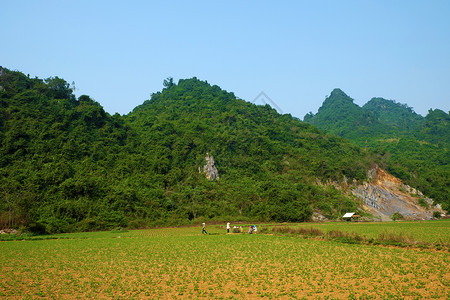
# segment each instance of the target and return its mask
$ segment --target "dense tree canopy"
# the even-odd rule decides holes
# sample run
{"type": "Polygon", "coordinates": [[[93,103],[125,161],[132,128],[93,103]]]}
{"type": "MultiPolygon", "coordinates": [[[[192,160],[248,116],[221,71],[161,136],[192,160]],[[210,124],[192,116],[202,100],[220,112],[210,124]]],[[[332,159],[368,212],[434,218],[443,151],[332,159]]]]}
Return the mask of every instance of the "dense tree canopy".
{"type": "MultiPolygon", "coordinates": [[[[0,197],[0,227],[24,227],[34,231],[55,232],[106,229],[119,226],[137,227],[184,224],[206,220],[303,221],[309,219],[315,209],[330,217],[336,217],[347,211],[356,209],[359,204],[326,182],[362,181],[377,155],[334,135],[326,135],[316,127],[288,115],[281,115],[269,106],[258,106],[236,98],[233,94],[195,78],[174,82],[170,79],[164,80],[164,89],[124,116],[107,114],[99,104],[86,95],[76,98],[69,84],[57,77],[42,80],[37,78],[31,79],[21,73],[7,70],[6,74],[0,77],[0,197]],[[209,181],[202,172],[207,153],[213,156],[220,176],[219,180],[209,181]]],[[[440,114],[424,130],[440,131],[440,114]]]]}

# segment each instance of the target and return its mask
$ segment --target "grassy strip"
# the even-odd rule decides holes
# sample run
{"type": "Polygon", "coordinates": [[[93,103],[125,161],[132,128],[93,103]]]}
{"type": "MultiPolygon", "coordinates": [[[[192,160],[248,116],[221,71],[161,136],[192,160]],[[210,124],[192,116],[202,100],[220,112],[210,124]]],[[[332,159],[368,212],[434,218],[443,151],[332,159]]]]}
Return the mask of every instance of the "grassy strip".
{"type": "Polygon", "coordinates": [[[16,234],[2,234],[4,235],[0,235],[0,241],[26,241],[45,240],[68,239],[70,238],[61,236],[61,237],[41,235],[36,235],[16,234]]]}
{"type": "Polygon", "coordinates": [[[418,241],[413,239],[412,235],[408,235],[403,233],[393,233],[386,231],[378,234],[376,238],[370,238],[355,232],[346,232],[338,230],[332,230],[325,233],[320,229],[312,227],[309,228],[305,227],[299,227],[295,228],[284,226],[286,227],[272,227],[272,233],[299,235],[305,238],[321,238],[329,240],[338,241],[343,243],[352,244],[380,245],[387,246],[410,247],[417,248],[443,250],[450,250],[450,245],[446,243],[442,242],[435,243],[423,241],[418,241]]]}

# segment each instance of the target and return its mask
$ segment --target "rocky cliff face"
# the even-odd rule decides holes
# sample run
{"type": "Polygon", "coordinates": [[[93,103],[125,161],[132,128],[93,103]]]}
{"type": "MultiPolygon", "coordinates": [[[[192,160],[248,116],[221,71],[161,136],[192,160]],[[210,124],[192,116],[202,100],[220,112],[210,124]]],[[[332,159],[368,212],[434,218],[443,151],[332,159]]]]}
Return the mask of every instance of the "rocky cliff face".
{"type": "Polygon", "coordinates": [[[405,219],[418,220],[422,220],[431,219],[434,211],[441,213],[445,213],[439,205],[433,205],[433,200],[428,198],[424,197],[422,193],[404,184],[397,178],[391,175],[379,168],[375,168],[369,171],[369,182],[362,185],[358,186],[352,191],[354,195],[363,200],[365,204],[364,209],[375,216],[380,217],[382,221],[386,221],[391,220],[392,215],[397,212],[404,216],[405,219]],[[418,204],[420,200],[422,205],[418,204]]]}
{"type": "Polygon", "coordinates": [[[207,153],[205,158],[206,162],[206,165],[203,166],[203,173],[205,174],[206,178],[210,180],[211,181],[220,179],[219,178],[219,174],[217,169],[215,166],[214,159],[212,155],[211,156],[207,153]]]}

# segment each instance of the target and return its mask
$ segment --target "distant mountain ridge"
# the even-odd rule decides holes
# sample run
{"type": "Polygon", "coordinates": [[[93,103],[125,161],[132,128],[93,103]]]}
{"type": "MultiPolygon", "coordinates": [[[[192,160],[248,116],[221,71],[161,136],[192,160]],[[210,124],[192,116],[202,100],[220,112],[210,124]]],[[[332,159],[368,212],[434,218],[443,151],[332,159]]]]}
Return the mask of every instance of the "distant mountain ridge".
{"type": "Polygon", "coordinates": [[[328,98],[327,97],[319,109],[317,114],[310,113],[304,116],[304,121],[313,124],[326,131],[332,133],[354,140],[367,136],[373,138],[373,134],[379,137],[386,135],[395,135],[409,133],[413,133],[421,127],[425,118],[415,113],[412,108],[405,104],[401,104],[391,100],[387,100],[383,98],[373,98],[361,107],[354,103],[352,98],[339,89],[334,89],[328,98]]]}
{"type": "Polygon", "coordinates": [[[336,134],[348,138],[353,132],[356,127],[358,128],[358,134],[363,135],[373,134],[371,129],[374,124],[378,127],[383,127],[382,130],[384,131],[388,130],[376,117],[373,113],[365,110],[354,103],[352,98],[351,98],[340,89],[334,89],[331,93],[329,97],[326,98],[316,115],[310,113],[304,116],[304,121],[313,124],[330,133],[336,134]]]}
{"type": "Polygon", "coordinates": [[[361,107],[353,103],[353,99],[339,89],[335,89],[325,100],[316,114],[310,113],[304,116],[304,121],[314,125],[329,133],[335,134],[348,139],[360,146],[367,147],[385,153],[386,169],[392,174],[400,178],[406,183],[417,187],[437,201],[443,204],[446,209],[450,209],[450,155],[449,151],[450,141],[450,115],[438,109],[430,110],[425,117],[416,114],[412,108],[394,101],[381,98],[373,98],[361,107]]]}
{"type": "Polygon", "coordinates": [[[415,113],[413,109],[405,104],[401,104],[396,102],[392,100],[387,100],[383,98],[377,98],[373,98],[362,107],[365,110],[372,112],[377,118],[380,122],[390,126],[393,126],[406,131],[418,129],[417,125],[423,118],[423,117],[415,113]]]}

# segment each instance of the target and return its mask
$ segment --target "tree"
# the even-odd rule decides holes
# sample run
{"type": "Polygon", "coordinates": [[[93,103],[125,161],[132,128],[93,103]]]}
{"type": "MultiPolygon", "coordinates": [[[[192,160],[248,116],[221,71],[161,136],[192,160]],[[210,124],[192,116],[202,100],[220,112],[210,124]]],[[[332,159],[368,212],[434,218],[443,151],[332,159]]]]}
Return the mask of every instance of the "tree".
{"type": "Polygon", "coordinates": [[[45,81],[52,92],[52,97],[59,99],[73,99],[76,97],[72,94],[74,89],[70,88],[70,84],[63,79],[60,78],[56,76],[54,77],[50,77],[46,79],[45,80],[45,81]]]}
{"type": "Polygon", "coordinates": [[[164,80],[163,85],[166,89],[167,87],[167,89],[172,87],[173,85],[174,87],[173,79],[172,77],[168,77],[168,78],[164,80]]]}
{"type": "Polygon", "coordinates": [[[7,221],[5,220],[0,219],[0,223],[5,223],[8,228],[10,228],[15,224],[14,219],[14,215],[15,199],[13,195],[12,194],[10,189],[7,190],[6,186],[2,186],[2,197],[4,202],[2,203],[6,204],[6,209],[8,210],[8,214],[7,221]]]}

